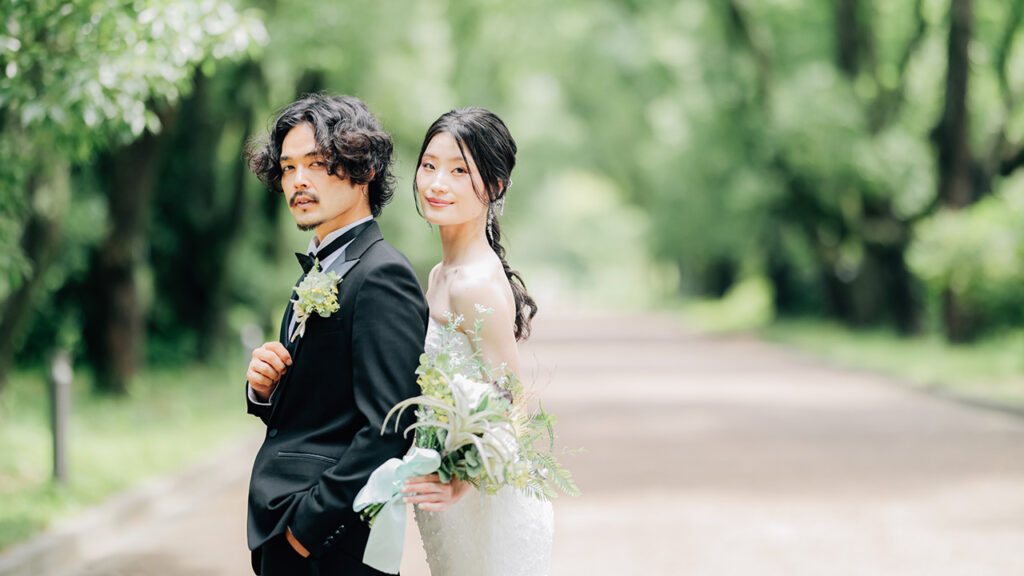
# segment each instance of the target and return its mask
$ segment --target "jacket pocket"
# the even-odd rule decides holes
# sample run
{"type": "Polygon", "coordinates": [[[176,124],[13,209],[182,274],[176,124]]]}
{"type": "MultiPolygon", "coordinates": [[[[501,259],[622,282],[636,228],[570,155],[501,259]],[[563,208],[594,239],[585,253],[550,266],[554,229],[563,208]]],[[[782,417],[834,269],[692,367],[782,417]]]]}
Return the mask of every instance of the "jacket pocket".
{"type": "Polygon", "coordinates": [[[276,456],[283,458],[296,458],[310,460],[332,465],[337,463],[338,459],[317,454],[300,452],[279,451],[276,456]]]}

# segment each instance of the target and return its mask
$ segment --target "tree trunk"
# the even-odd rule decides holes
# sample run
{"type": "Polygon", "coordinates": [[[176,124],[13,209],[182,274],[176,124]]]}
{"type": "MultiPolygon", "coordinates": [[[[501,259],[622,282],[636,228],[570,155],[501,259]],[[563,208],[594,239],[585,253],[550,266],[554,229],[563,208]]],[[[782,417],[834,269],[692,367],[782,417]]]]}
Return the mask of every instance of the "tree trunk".
{"type": "MultiPolygon", "coordinates": [[[[971,176],[972,162],[969,140],[968,92],[970,68],[968,54],[972,30],[972,0],[951,0],[950,21],[950,31],[948,41],[948,65],[945,100],[943,115],[932,135],[938,149],[939,196],[948,208],[961,209],[973,203],[975,199],[971,176]]],[[[943,297],[943,319],[947,339],[951,342],[964,342],[972,340],[976,336],[977,314],[953,292],[947,289],[943,297]]]]}
{"type": "Polygon", "coordinates": [[[907,266],[905,257],[906,251],[906,244],[901,244],[883,252],[880,256],[885,276],[886,290],[890,300],[890,308],[893,312],[897,329],[903,334],[915,334],[921,329],[919,300],[915,295],[915,278],[907,266]]]}
{"type": "Polygon", "coordinates": [[[767,247],[767,253],[766,272],[773,289],[773,305],[776,312],[780,315],[787,315],[801,311],[801,294],[794,277],[795,275],[792,265],[785,253],[780,231],[776,230],[772,235],[767,247]]]}
{"type": "MultiPolygon", "coordinates": [[[[155,198],[159,221],[153,221],[154,233],[173,236],[173,241],[154,245],[151,256],[154,276],[158,287],[156,304],[162,313],[154,316],[149,326],[151,335],[192,358],[205,361],[218,357],[228,339],[227,312],[230,308],[231,264],[243,227],[254,220],[246,189],[249,178],[246,164],[240,158],[224,170],[217,151],[228,141],[233,149],[241,151],[253,132],[253,117],[258,95],[264,93],[261,86],[262,74],[258,64],[252,62],[229,67],[215,80],[196,74],[191,95],[182,101],[176,122],[177,129],[167,131],[166,161],[160,168],[160,179],[155,198]],[[231,106],[222,105],[226,98],[231,98],[231,106]]],[[[270,227],[264,236],[274,237],[270,227]]]]}
{"type": "Polygon", "coordinates": [[[974,199],[971,183],[971,170],[972,158],[969,145],[968,89],[970,68],[968,54],[972,30],[972,0],[952,0],[951,6],[945,102],[943,115],[933,134],[938,149],[939,163],[939,193],[946,206],[957,209],[970,205],[974,199]]]}
{"type": "Polygon", "coordinates": [[[62,234],[64,221],[69,201],[69,168],[66,162],[51,157],[45,175],[40,168],[29,177],[26,186],[26,196],[29,200],[31,215],[22,236],[22,250],[32,266],[31,272],[21,285],[3,304],[3,314],[0,318],[0,393],[4,389],[9,371],[14,363],[14,356],[18,348],[18,340],[21,336],[32,311],[35,299],[42,285],[47,271],[55,259],[62,234]]]}
{"type": "Polygon", "coordinates": [[[839,0],[835,14],[836,39],[837,43],[837,64],[840,70],[850,77],[856,77],[860,69],[861,41],[861,36],[858,24],[858,8],[859,0],[839,0]]]}
{"type": "MultiPolygon", "coordinates": [[[[226,341],[229,279],[227,263],[229,259],[231,248],[236,245],[241,234],[244,215],[248,213],[246,187],[249,174],[245,162],[236,162],[231,173],[231,198],[224,206],[214,226],[204,232],[208,235],[217,235],[207,244],[214,248],[210,253],[207,261],[212,265],[208,267],[209,292],[207,298],[208,307],[202,315],[199,333],[200,359],[206,361],[213,357],[226,341]]],[[[236,107],[228,120],[242,124],[242,134],[237,147],[240,151],[252,136],[254,111],[252,102],[245,102],[236,107]]],[[[238,85],[255,83],[260,77],[260,69],[254,62],[242,66],[237,72],[238,85]]],[[[219,132],[209,135],[216,141],[221,138],[219,125],[219,132]]]]}
{"type": "Polygon", "coordinates": [[[99,248],[93,269],[96,306],[92,311],[93,334],[98,337],[92,354],[97,373],[97,385],[100,390],[117,394],[126,394],[145,348],[144,307],[139,291],[138,278],[139,264],[145,261],[148,250],[147,235],[148,210],[155,181],[157,152],[160,138],[147,131],[133,143],[105,154],[103,160],[103,171],[109,178],[107,185],[109,197],[110,229],[108,236],[99,248]]]}
{"type": "Polygon", "coordinates": [[[966,308],[962,300],[955,295],[948,287],[943,294],[943,320],[946,331],[947,340],[952,343],[963,343],[970,342],[976,336],[977,326],[977,314],[972,310],[966,308]]]}
{"type": "Polygon", "coordinates": [[[837,55],[836,66],[851,79],[864,72],[875,76],[877,66],[875,41],[872,25],[871,0],[838,0],[835,13],[835,32],[837,55]]]}
{"type": "Polygon", "coordinates": [[[703,272],[703,293],[716,298],[724,297],[736,281],[737,273],[737,266],[734,262],[724,258],[719,258],[711,262],[703,272]]]}
{"type": "Polygon", "coordinates": [[[872,280],[879,297],[878,308],[873,324],[885,319],[891,321],[901,334],[914,334],[920,329],[920,310],[919,301],[915,294],[916,288],[916,280],[906,264],[907,236],[898,241],[882,243],[869,242],[864,246],[867,252],[866,257],[873,264],[875,276],[872,280]]]}
{"type": "Polygon", "coordinates": [[[820,281],[823,288],[823,296],[826,315],[845,324],[852,324],[854,316],[850,299],[850,293],[849,284],[844,282],[838,277],[832,264],[823,260],[818,263],[820,267],[819,274],[820,281]]]}
{"type": "Polygon", "coordinates": [[[740,0],[729,0],[725,8],[727,21],[729,25],[728,30],[734,37],[738,43],[748,49],[754,62],[757,82],[757,91],[754,97],[754,102],[763,113],[771,109],[773,78],[773,66],[771,56],[766,47],[767,43],[762,35],[758,34],[747,13],[740,0]]]}

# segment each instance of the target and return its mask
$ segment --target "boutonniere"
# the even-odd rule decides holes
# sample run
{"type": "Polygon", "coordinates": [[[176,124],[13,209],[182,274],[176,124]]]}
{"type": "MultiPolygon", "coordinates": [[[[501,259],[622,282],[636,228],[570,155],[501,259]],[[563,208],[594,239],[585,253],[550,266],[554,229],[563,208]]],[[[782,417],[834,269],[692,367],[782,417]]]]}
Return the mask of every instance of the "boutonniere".
{"type": "Polygon", "coordinates": [[[296,289],[297,298],[293,301],[295,318],[298,324],[291,338],[292,341],[304,334],[306,322],[313,313],[325,318],[337,311],[340,307],[338,300],[338,285],[340,278],[334,271],[326,273],[321,271],[319,261],[314,261],[313,267],[296,289]]]}

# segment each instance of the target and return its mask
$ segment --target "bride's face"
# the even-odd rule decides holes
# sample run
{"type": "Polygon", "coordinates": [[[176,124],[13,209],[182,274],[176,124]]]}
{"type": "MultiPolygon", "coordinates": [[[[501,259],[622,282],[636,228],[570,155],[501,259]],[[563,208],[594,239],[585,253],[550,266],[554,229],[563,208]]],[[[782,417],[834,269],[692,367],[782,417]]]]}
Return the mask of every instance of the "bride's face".
{"type": "Polygon", "coordinates": [[[477,221],[484,222],[487,208],[478,195],[477,190],[485,190],[474,161],[467,149],[464,159],[455,138],[447,132],[441,132],[434,136],[423,153],[416,175],[416,184],[424,216],[428,222],[441,226],[467,223],[477,221]]]}

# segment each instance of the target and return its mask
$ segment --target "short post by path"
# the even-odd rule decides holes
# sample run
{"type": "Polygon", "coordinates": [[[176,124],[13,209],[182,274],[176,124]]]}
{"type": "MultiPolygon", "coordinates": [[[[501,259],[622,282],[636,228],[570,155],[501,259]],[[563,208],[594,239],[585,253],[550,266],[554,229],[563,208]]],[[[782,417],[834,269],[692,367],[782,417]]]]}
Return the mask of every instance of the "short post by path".
{"type": "Polygon", "coordinates": [[[51,406],[51,415],[53,446],[53,477],[58,483],[66,484],[68,480],[67,449],[67,440],[70,423],[71,397],[71,387],[73,379],[73,371],[70,351],[61,349],[55,351],[51,359],[48,375],[51,406]]]}

